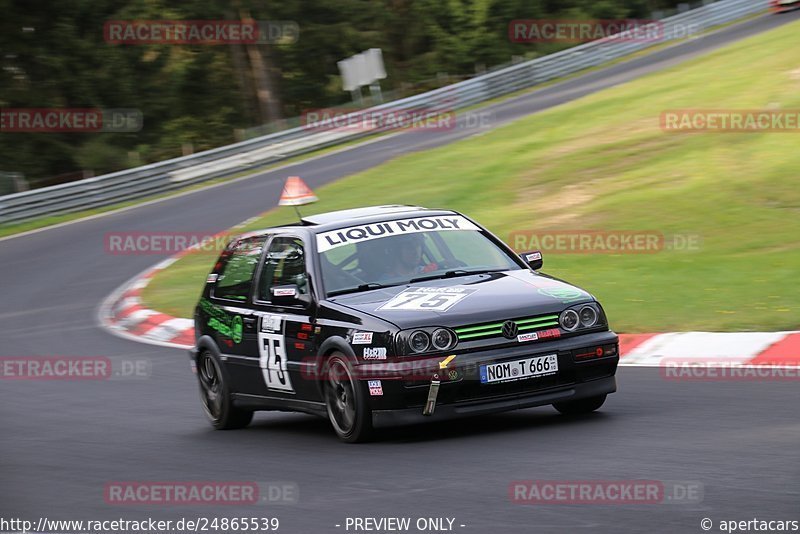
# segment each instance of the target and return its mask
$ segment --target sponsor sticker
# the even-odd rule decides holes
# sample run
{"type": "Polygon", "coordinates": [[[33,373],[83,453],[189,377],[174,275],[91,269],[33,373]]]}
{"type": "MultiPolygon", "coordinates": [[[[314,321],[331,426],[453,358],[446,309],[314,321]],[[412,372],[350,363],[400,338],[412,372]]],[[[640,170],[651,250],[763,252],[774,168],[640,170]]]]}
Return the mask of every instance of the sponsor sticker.
{"type": "Polygon", "coordinates": [[[480,231],[480,228],[462,216],[450,216],[420,217],[354,226],[317,234],[317,248],[320,253],[345,245],[396,235],[435,231],[480,231]]]}
{"type": "Polygon", "coordinates": [[[217,281],[218,275],[219,274],[209,274],[207,277],[206,282],[209,283],[214,283],[217,281]]]}
{"type": "Polygon", "coordinates": [[[235,343],[240,343],[243,337],[243,321],[241,316],[237,315],[233,315],[223,308],[212,303],[206,299],[200,300],[200,307],[209,317],[207,324],[209,327],[217,332],[222,336],[229,338],[235,343]]]}
{"type": "Polygon", "coordinates": [[[359,344],[371,344],[373,340],[373,332],[355,332],[353,335],[352,344],[356,345],[359,344]]]}
{"type": "Polygon", "coordinates": [[[370,396],[383,396],[382,384],[381,380],[368,380],[368,384],[370,396]]]}
{"type": "Polygon", "coordinates": [[[542,256],[541,252],[535,252],[526,255],[526,259],[528,262],[537,261],[542,259],[542,256]]]}
{"type": "Polygon", "coordinates": [[[472,288],[456,287],[435,288],[429,287],[412,287],[403,291],[377,309],[380,310],[393,310],[436,311],[446,311],[460,301],[477,290],[472,288]]]}
{"type": "Polygon", "coordinates": [[[552,328],[554,329],[549,329],[537,332],[538,339],[557,338],[561,336],[560,330],[556,328],[552,328]]]}
{"type": "Polygon", "coordinates": [[[534,332],[530,333],[519,334],[517,337],[518,342],[523,342],[534,341],[538,339],[538,334],[534,332]]]}
{"type": "Polygon", "coordinates": [[[295,296],[297,291],[293,288],[273,288],[272,292],[274,297],[275,296],[295,296]]]}
{"type": "Polygon", "coordinates": [[[365,347],[363,351],[363,358],[366,360],[385,360],[387,357],[387,349],[383,347],[377,347],[373,348],[365,347]]]}
{"type": "Polygon", "coordinates": [[[243,318],[239,315],[233,316],[232,325],[232,330],[231,337],[234,342],[238,344],[242,341],[243,335],[243,318]]]}
{"type": "Polygon", "coordinates": [[[261,332],[280,332],[282,327],[282,316],[269,314],[263,316],[261,322],[261,332]]]}

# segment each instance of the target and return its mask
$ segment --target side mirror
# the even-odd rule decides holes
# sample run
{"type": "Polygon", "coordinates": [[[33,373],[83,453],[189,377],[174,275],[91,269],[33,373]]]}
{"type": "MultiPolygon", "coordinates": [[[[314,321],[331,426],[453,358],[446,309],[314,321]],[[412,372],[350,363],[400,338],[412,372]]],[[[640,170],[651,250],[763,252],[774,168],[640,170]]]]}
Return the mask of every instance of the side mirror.
{"type": "Polygon", "coordinates": [[[270,289],[271,295],[271,303],[277,306],[287,306],[306,305],[310,302],[306,295],[301,294],[297,285],[293,284],[285,284],[287,285],[274,286],[270,289]]]}
{"type": "Polygon", "coordinates": [[[543,264],[543,259],[541,251],[535,251],[524,252],[519,255],[523,260],[530,268],[534,270],[538,270],[542,268],[543,264]]]}

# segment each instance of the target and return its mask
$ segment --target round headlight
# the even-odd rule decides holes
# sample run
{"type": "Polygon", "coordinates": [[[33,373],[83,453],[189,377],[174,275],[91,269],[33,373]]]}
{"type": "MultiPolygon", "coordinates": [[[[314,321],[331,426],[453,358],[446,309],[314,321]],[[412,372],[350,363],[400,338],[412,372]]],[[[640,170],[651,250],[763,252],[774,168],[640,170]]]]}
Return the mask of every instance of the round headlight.
{"type": "Polygon", "coordinates": [[[432,344],[436,349],[441,350],[445,350],[450,348],[453,343],[455,338],[453,333],[446,329],[441,328],[434,331],[432,335],[432,344]]]}
{"type": "Polygon", "coordinates": [[[416,331],[411,334],[409,340],[409,344],[412,350],[417,353],[426,351],[429,347],[430,341],[428,334],[422,331],[416,331]]]}
{"type": "Polygon", "coordinates": [[[598,313],[593,307],[589,306],[584,306],[580,311],[579,315],[581,324],[585,327],[589,327],[593,326],[597,323],[598,317],[598,313]]]}
{"type": "Polygon", "coordinates": [[[566,309],[561,315],[559,320],[562,328],[567,331],[574,331],[579,325],[580,321],[577,311],[570,309],[566,309]]]}

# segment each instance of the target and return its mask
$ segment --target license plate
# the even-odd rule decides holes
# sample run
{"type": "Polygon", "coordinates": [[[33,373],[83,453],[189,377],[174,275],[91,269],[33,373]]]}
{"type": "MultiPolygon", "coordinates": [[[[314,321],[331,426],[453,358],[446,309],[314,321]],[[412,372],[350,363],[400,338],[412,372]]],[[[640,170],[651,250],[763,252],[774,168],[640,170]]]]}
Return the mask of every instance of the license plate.
{"type": "Polygon", "coordinates": [[[480,366],[480,381],[485,384],[490,383],[511,381],[556,374],[558,370],[558,365],[557,354],[548,355],[492,364],[484,364],[480,366]]]}

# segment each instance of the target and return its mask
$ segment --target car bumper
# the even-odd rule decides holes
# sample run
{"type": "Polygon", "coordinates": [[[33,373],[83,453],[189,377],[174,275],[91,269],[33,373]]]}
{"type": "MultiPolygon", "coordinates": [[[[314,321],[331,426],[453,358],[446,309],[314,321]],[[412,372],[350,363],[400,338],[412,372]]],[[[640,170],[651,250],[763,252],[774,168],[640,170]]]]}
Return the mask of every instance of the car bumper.
{"type": "Polygon", "coordinates": [[[410,408],[398,410],[373,410],[372,415],[373,426],[377,428],[384,427],[406,425],[455,419],[547,405],[555,403],[582,399],[616,392],[616,382],[615,375],[587,382],[576,384],[571,387],[556,388],[552,390],[545,390],[527,395],[492,401],[455,403],[437,406],[433,414],[429,416],[423,415],[420,409],[410,408]]]}
{"type": "Polygon", "coordinates": [[[413,368],[413,378],[397,372],[396,363],[372,364],[360,371],[360,379],[381,380],[381,390],[375,396],[371,390],[368,399],[373,415],[373,425],[377,427],[407,424],[499,412],[586,398],[616,391],[615,374],[618,362],[618,337],[614,332],[606,331],[543,342],[522,344],[458,354],[443,368],[438,367],[444,357],[415,360],[413,368]],[[480,371],[481,365],[514,361],[543,355],[557,355],[558,373],[490,384],[480,383],[480,371]],[[434,378],[440,382],[433,415],[423,415],[423,410],[431,392],[431,383],[434,378]]]}

